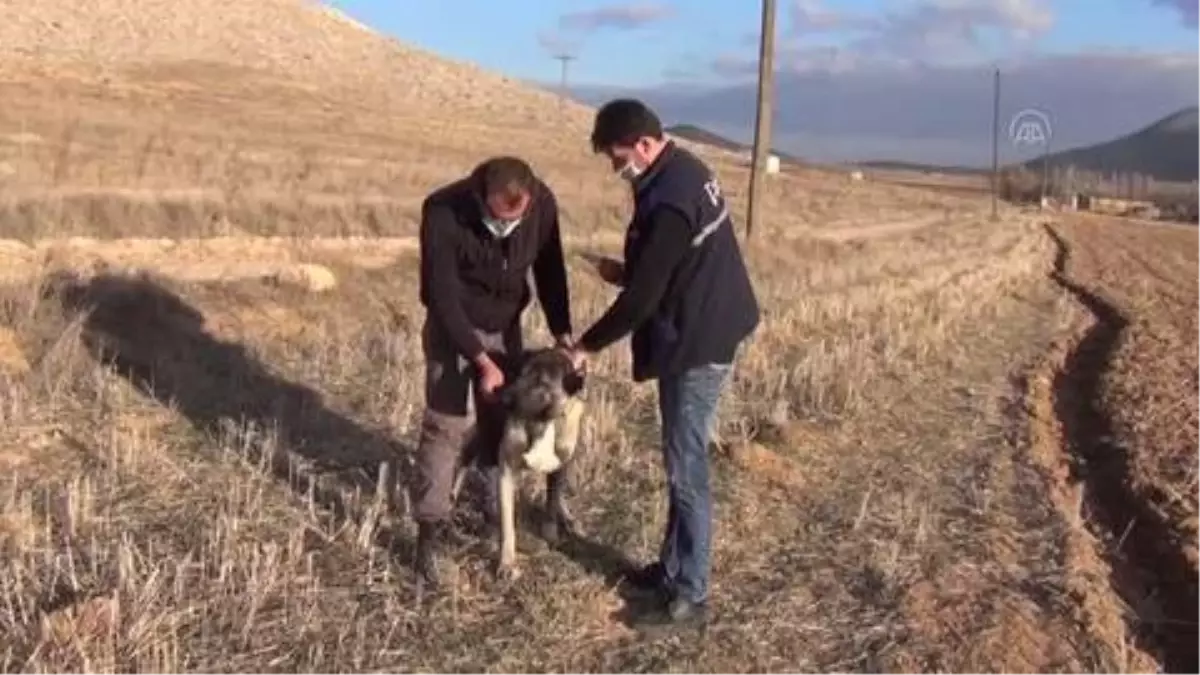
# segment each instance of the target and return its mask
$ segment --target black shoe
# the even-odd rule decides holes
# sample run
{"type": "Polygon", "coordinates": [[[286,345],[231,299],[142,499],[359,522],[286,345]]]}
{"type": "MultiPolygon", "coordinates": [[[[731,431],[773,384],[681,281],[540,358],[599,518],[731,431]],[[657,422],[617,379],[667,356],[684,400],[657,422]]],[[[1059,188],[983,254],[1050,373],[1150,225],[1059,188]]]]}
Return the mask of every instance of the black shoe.
{"type": "Polygon", "coordinates": [[[414,565],[414,570],[417,575],[419,582],[423,583],[428,590],[434,591],[440,587],[440,580],[438,572],[438,560],[437,551],[443,538],[444,524],[436,522],[419,522],[418,527],[418,534],[414,565]]]}
{"type": "Polygon", "coordinates": [[[628,570],[623,575],[624,582],[638,595],[644,594],[652,596],[656,600],[665,603],[670,602],[671,594],[668,587],[664,568],[660,562],[654,562],[641,567],[628,570]]]}
{"type": "Polygon", "coordinates": [[[623,578],[630,585],[640,590],[656,590],[665,586],[665,572],[661,563],[656,561],[638,568],[632,568],[624,573],[623,578]]]}
{"type": "Polygon", "coordinates": [[[702,630],[708,626],[708,608],[706,603],[696,603],[680,597],[670,601],[656,611],[634,618],[631,623],[634,628],[641,631],[654,633],[666,630],[679,630],[698,629],[702,630]]]}

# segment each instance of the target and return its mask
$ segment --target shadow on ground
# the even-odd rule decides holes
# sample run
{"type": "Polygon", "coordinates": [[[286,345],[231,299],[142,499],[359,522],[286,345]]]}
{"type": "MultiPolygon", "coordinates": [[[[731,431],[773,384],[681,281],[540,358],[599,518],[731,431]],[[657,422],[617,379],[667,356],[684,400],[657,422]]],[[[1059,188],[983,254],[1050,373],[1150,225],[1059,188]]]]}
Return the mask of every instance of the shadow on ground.
{"type": "MultiPolygon", "coordinates": [[[[398,486],[402,486],[410,450],[382,431],[373,430],[329,408],[315,389],[280,378],[241,345],[221,340],[205,331],[203,315],[185,300],[149,277],[98,276],[84,283],[63,274],[51,280],[48,290],[69,312],[82,314],[82,341],[89,354],[157,402],[177,410],[202,432],[215,436],[232,431],[274,435],[274,442],[243,442],[247,460],[264,465],[304,499],[310,498],[337,519],[358,519],[376,490],[382,463],[391,466],[386,493],[390,507],[395,507],[398,486]]],[[[407,539],[385,529],[380,532],[375,542],[407,560],[410,552],[407,539]]]]}

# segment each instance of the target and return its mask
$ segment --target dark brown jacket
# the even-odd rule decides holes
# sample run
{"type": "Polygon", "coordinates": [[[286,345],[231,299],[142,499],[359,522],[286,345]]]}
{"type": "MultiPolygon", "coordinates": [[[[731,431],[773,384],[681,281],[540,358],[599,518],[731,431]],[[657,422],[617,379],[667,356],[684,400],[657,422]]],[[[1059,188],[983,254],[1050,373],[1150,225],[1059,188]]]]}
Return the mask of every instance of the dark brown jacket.
{"type": "Polygon", "coordinates": [[[482,223],[482,206],[475,179],[470,176],[435,190],[423,201],[420,234],[420,301],[443,327],[458,351],[470,359],[484,351],[474,329],[494,332],[506,329],[518,320],[531,299],[527,276],[532,267],[537,294],[551,332],[556,336],[572,332],[567,280],[556,199],[549,187],[539,180],[532,191],[532,206],[519,226],[506,239],[495,238],[482,223]]]}

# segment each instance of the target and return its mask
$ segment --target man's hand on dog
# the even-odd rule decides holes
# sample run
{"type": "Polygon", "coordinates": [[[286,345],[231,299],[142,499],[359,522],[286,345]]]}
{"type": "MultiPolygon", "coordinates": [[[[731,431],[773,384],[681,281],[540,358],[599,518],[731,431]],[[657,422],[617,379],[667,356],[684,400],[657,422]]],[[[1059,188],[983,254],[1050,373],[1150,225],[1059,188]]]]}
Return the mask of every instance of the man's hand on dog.
{"type": "Polygon", "coordinates": [[[479,390],[485,400],[494,400],[498,392],[505,382],[505,377],[501,368],[485,353],[476,358],[479,380],[479,390]]]}
{"type": "Polygon", "coordinates": [[[578,346],[559,346],[563,352],[571,361],[573,369],[578,373],[585,373],[587,364],[587,352],[578,346]]]}
{"type": "Polygon", "coordinates": [[[555,337],[555,347],[570,359],[574,370],[578,373],[583,373],[586,366],[586,352],[579,347],[575,342],[573,337],[569,334],[555,337]]]}

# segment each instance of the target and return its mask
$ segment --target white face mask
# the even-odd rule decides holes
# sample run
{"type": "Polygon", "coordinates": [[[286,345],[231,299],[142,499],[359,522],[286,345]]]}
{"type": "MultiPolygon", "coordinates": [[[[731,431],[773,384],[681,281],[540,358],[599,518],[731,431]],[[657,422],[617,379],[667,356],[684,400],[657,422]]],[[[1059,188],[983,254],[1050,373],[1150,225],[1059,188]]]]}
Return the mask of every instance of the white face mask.
{"type": "Polygon", "coordinates": [[[482,219],[484,225],[494,237],[501,239],[508,237],[516,228],[521,222],[521,218],[510,220],[506,220],[496,219],[485,215],[482,219]]]}
{"type": "Polygon", "coordinates": [[[642,174],[642,169],[635,164],[632,160],[628,160],[617,172],[618,176],[627,181],[632,182],[638,178],[642,174]]]}

